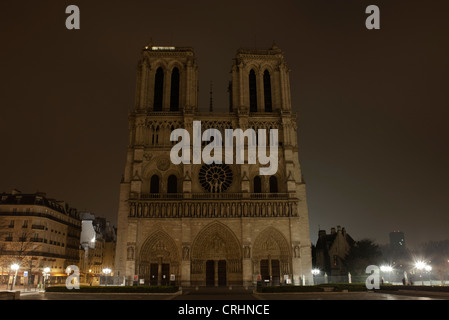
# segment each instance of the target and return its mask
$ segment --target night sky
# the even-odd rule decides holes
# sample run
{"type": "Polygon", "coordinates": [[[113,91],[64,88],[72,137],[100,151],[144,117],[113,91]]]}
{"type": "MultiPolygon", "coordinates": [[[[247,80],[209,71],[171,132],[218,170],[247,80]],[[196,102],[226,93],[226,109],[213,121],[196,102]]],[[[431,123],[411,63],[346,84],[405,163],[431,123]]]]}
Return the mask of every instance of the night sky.
{"type": "Polygon", "coordinates": [[[66,201],[73,207],[106,217],[116,224],[120,180],[124,170],[128,136],[128,111],[133,107],[137,64],[142,48],[152,39],[155,45],[189,46],[194,48],[199,67],[200,87],[200,110],[207,111],[209,106],[209,82],[213,81],[214,110],[228,110],[227,88],[233,59],[239,47],[267,49],[275,42],[283,50],[291,72],[292,106],[299,116],[299,155],[307,187],[311,240],[316,243],[319,228],[328,230],[341,224],[356,241],[367,237],[380,244],[388,243],[389,231],[402,230],[409,248],[427,241],[449,239],[449,98],[449,1],[355,0],[253,1],[9,1],[0,2],[1,75],[0,98],[0,193],[16,188],[25,193],[46,192],[49,197],[66,201]],[[72,4],[79,6],[81,13],[81,30],[67,30],[65,8],[72,4]],[[367,30],[365,8],[372,3],[380,7],[380,30],[367,30]]]}

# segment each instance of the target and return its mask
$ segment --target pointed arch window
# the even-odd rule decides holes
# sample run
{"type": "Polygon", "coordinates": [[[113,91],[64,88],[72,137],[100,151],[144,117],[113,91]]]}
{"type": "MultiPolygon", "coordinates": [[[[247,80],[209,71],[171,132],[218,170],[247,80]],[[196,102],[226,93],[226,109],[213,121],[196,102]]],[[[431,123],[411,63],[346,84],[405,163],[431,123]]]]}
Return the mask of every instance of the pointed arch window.
{"type": "Polygon", "coordinates": [[[168,177],[167,186],[167,193],[177,193],[177,177],[175,175],[171,175],[168,177]]]}
{"type": "Polygon", "coordinates": [[[154,95],[154,99],[153,110],[156,111],[162,111],[163,94],[164,78],[164,73],[161,67],[159,67],[156,72],[155,76],[154,95]]]}
{"type": "Polygon", "coordinates": [[[271,193],[277,193],[278,191],[278,182],[276,176],[270,176],[269,182],[270,192],[271,193]]]}
{"type": "Polygon", "coordinates": [[[262,185],[260,176],[256,176],[253,181],[253,192],[256,193],[261,193],[262,191],[262,185]]]}
{"type": "Polygon", "coordinates": [[[263,77],[264,91],[264,96],[265,112],[272,112],[272,105],[271,86],[271,79],[270,74],[268,70],[265,70],[263,77]]]}
{"type": "Polygon", "coordinates": [[[171,80],[171,85],[170,106],[170,111],[178,111],[179,109],[179,97],[180,77],[179,70],[176,66],[172,71],[171,80]]]}
{"type": "Polygon", "coordinates": [[[150,180],[150,193],[155,194],[159,193],[159,189],[160,181],[159,176],[155,174],[155,175],[152,176],[150,180]]]}
{"type": "Polygon", "coordinates": [[[254,70],[252,69],[251,68],[249,75],[249,88],[250,108],[250,112],[257,112],[257,92],[256,85],[257,87],[256,79],[256,75],[254,70]]]}

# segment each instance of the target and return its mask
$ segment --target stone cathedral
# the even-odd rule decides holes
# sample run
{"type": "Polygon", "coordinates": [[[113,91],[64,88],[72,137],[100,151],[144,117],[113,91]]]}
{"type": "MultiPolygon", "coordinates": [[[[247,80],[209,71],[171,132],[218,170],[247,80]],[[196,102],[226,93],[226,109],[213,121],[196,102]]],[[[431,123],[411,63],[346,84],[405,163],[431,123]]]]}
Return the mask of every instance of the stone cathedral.
{"type": "Polygon", "coordinates": [[[238,50],[232,64],[229,86],[229,110],[225,112],[200,112],[198,104],[198,67],[193,49],[188,47],[158,47],[151,43],[143,48],[137,71],[137,80],[134,109],[129,114],[129,141],[125,168],[120,187],[115,275],[125,277],[128,284],[135,283],[151,285],[177,284],[183,286],[253,286],[259,284],[278,285],[282,283],[304,285],[313,284],[311,248],[305,186],[299,162],[297,136],[297,117],[291,107],[289,70],[282,51],[275,45],[266,50],[238,50]],[[183,128],[191,132],[193,121],[201,121],[201,130],[214,128],[222,132],[226,129],[278,129],[278,170],[273,176],[259,175],[260,162],[251,165],[247,160],[242,164],[173,164],[170,159],[170,151],[176,142],[169,139],[173,129],[183,128]]]}

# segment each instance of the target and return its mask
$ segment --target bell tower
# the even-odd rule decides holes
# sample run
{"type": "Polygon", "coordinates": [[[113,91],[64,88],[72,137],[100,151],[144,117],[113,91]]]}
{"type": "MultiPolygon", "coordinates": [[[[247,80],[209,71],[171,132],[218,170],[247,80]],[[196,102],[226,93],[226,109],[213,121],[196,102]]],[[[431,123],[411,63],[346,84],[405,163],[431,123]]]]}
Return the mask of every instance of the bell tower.
{"type": "Polygon", "coordinates": [[[198,104],[198,68],[192,48],[184,47],[154,46],[151,42],[142,49],[142,57],[138,64],[135,103],[135,109],[139,111],[155,112],[166,111],[170,111],[197,110],[198,104]]]}
{"type": "Polygon", "coordinates": [[[230,89],[232,93],[231,102],[231,109],[236,110],[236,109],[247,110],[252,113],[259,112],[276,112],[280,110],[291,110],[289,71],[282,52],[274,43],[271,48],[267,50],[257,50],[239,49],[234,60],[232,68],[232,79],[230,89]]]}

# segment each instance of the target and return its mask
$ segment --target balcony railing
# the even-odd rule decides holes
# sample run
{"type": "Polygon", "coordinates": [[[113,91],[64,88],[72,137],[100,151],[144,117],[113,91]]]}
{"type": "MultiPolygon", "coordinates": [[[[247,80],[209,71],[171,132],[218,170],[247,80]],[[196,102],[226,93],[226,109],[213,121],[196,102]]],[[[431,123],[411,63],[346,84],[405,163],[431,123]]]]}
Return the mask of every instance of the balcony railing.
{"type": "Polygon", "coordinates": [[[243,198],[242,194],[238,194],[239,198],[231,198],[232,194],[207,194],[208,199],[204,194],[196,194],[197,197],[185,198],[180,201],[171,199],[131,199],[128,201],[129,205],[129,217],[142,218],[179,218],[183,217],[198,218],[205,218],[218,217],[229,218],[252,217],[293,217],[298,215],[297,211],[298,199],[294,197],[288,197],[288,194],[276,194],[277,197],[270,197],[275,194],[266,194],[255,201],[254,198],[248,197],[243,198]],[[230,197],[218,197],[212,198],[211,195],[218,196],[228,195],[230,197]]]}
{"type": "Polygon", "coordinates": [[[162,193],[147,193],[138,195],[138,194],[131,195],[130,199],[135,200],[161,200],[192,199],[197,200],[220,199],[234,200],[243,199],[289,199],[289,193],[230,193],[224,192],[226,193],[174,193],[170,194],[162,193]]]}
{"type": "Polygon", "coordinates": [[[37,229],[44,230],[45,227],[42,225],[32,225],[31,229],[32,228],[33,229],[37,229]]]}

